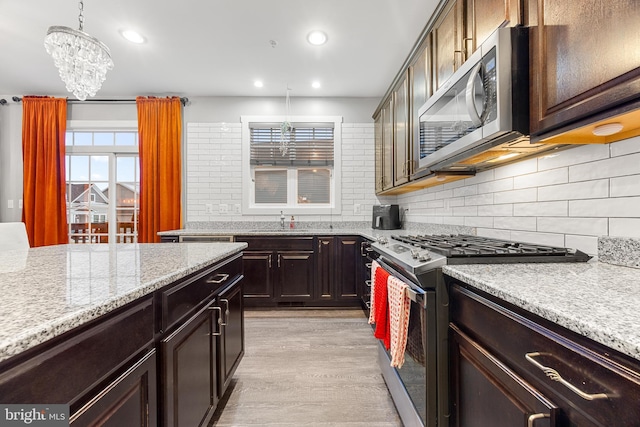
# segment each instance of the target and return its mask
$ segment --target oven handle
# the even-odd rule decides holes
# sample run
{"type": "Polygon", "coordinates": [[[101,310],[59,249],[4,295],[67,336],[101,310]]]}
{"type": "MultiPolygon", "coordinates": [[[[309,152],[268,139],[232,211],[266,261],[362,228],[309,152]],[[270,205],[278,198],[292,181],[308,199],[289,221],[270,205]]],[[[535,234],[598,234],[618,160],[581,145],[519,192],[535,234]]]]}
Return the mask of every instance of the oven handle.
{"type": "Polygon", "coordinates": [[[423,295],[425,294],[423,293],[417,292],[413,289],[410,287],[406,289],[406,293],[410,300],[417,303],[422,303],[424,299],[423,295]]]}

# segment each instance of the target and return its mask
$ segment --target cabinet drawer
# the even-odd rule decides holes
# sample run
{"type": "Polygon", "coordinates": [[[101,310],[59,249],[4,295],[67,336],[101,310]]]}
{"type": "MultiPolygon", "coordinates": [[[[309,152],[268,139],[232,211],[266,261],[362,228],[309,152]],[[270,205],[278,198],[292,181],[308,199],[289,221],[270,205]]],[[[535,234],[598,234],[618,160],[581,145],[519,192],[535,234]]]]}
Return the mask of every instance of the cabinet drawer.
{"type": "Polygon", "coordinates": [[[168,289],[161,292],[162,305],[162,330],[166,331],[178,322],[186,318],[191,312],[195,308],[202,303],[211,298],[213,293],[232,282],[242,275],[242,254],[237,254],[231,258],[210,268],[205,271],[195,275],[168,289]]]}
{"type": "Polygon", "coordinates": [[[235,241],[238,242],[247,242],[249,250],[313,250],[313,236],[298,237],[274,236],[265,237],[253,236],[236,236],[235,241]]]}
{"type": "Polygon", "coordinates": [[[71,332],[60,337],[63,341],[56,344],[46,343],[32,349],[35,356],[20,358],[13,363],[12,358],[7,362],[14,365],[0,374],[0,394],[2,403],[23,403],[34,402],[71,404],[73,413],[75,404],[90,390],[110,377],[119,370],[144,348],[151,347],[154,338],[153,317],[153,301],[151,297],[98,321],[91,326],[77,333],[71,332]]]}
{"type": "Polygon", "coordinates": [[[498,356],[512,369],[562,407],[560,417],[564,422],[560,424],[586,426],[637,425],[640,418],[640,407],[636,404],[640,396],[640,371],[637,364],[630,360],[626,363],[619,363],[623,360],[619,355],[614,358],[605,348],[582,337],[575,337],[569,332],[556,325],[551,329],[550,325],[542,326],[543,322],[533,321],[533,315],[525,317],[505,302],[496,303],[464,287],[451,285],[451,320],[470,336],[498,356]]]}

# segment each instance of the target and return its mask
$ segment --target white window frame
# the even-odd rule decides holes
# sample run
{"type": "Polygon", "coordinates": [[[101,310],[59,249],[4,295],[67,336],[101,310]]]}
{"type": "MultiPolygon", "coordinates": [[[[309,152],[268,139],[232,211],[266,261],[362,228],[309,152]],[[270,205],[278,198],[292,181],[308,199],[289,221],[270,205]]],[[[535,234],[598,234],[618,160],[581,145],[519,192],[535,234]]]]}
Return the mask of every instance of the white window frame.
{"type": "MultiPolygon", "coordinates": [[[[341,138],[342,134],[341,127],[343,120],[342,116],[291,116],[287,117],[283,116],[241,116],[242,144],[242,213],[250,215],[280,215],[281,210],[287,215],[330,215],[341,211],[342,188],[341,173],[342,169],[341,164],[341,138]],[[250,123],[263,123],[282,122],[286,120],[292,123],[300,122],[310,123],[334,123],[334,160],[331,177],[331,202],[327,205],[315,206],[311,204],[289,204],[285,205],[255,204],[253,172],[254,168],[250,163],[250,123]]],[[[291,170],[288,176],[288,191],[298,191],[294,186],[298,182],[291,180],[291,170]]],[[[327,166],[319,166],[318,169],[331,168],[327,166]]],[[[302,166],[298,169],[307,169],[302,166]]]]}
{"type": "MultiPolygon", "coordinates": [[[[67,131],[72,132],[80,132],[84,131],[91,132],[107,131],[112,132],[122,132],[133,131],[138,132],[138,121],[123,121],[125,120],[112,121],[68,120],[67,123],[67,131]]],[[[139,155],[139,146],[65,146],[65,154],[100,155],[104,155],[107,150],[110,164],[109,173],[112,177],[116,177],[116,164],[115,159],[118,155],[135,154],[139,155]]],[[[107,220],[114,223],[117,216],[116,202],[111,198],[116,196],[114,191],[110,196],[107,220]]],[[[108,236],[109,242],[115,242],[117,232],[116,227],[109,227],[109,231],[108,236]]]]}

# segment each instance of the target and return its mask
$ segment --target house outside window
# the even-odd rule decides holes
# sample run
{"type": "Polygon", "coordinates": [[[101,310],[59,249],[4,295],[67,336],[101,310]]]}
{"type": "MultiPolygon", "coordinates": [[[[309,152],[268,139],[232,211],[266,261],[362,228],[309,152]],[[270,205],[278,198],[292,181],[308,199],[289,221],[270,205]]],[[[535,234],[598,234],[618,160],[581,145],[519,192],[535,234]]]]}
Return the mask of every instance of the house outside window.
{"type": "Polygon", "coordinates": [[[242,116],[243,158],[243,211],[255,215],[279,215],[282,210],[288,215],[305,214],[330,214],[335,210],[339,211],[341,199],[338,189],[340,188],[341,130],[342,117],[318,117],[298,116],[289,118],[290,128],[283,128],[284,117],[242,116]]]}
{"type": "Polygon", "coordinates": [[[78,243],[137,242],[137,237],[139,206],[139,167],[137,122],[98,122],[70,121],[67,127],[66,142],[66,195],[70,243],[78,243]]]}

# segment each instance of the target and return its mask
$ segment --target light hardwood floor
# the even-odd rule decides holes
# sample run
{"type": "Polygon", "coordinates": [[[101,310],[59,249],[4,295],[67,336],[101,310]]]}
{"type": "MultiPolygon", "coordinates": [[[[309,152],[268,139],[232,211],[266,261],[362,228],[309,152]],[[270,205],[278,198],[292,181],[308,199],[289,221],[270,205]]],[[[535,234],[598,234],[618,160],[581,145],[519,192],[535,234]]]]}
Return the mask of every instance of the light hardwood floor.
{"type": "Polygon", "coordinates": [[[245,355],[234,377],[231,392],[226,395],[223,409],[217,411],[210,426],[228,427],[257,426],[314,426],[383,427],[402,426],[379,369],[377,360],[376,341],[361,310],[275,310],[271,311],[247,311],[245,318],[245,355]]]}

